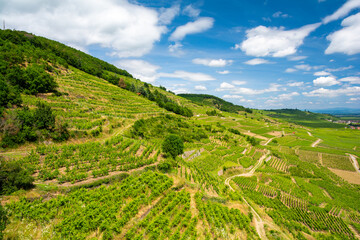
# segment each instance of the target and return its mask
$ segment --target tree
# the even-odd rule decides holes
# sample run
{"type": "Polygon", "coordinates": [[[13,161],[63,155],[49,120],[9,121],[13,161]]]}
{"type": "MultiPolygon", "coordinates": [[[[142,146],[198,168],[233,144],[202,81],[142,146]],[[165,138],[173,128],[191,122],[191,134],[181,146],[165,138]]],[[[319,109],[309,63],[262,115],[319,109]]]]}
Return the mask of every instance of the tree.
{"type": "Polygon", "coordinates": [[[178,135],[172,134],[168,136],[167,136],[162,145],[162,151],[166,154],[170,155],[174,159],[180,154],[182,154],[184,149],[184,145],[183,141],[178,135]]]}
{"type": "Polygon", "coordinates": [[[51,107],[41,102],[38,102],[37,107],[37,108],[34,114],[34,118],[36,123],[36,127],[39,129],[48,129],[48,130],[56,128],[55,127],[55,116],[52,112],[52,111],[51,107]]]}
{"type": "Polygon", "coordinates": [[[33,187],[33,183],[34,179],[31,175],[31,172],[23,168],[19,162],[9,161],[0,160],[0,195],[5,194],[9,194],[20,189],[28,189],[32,187],[33,187]]]}

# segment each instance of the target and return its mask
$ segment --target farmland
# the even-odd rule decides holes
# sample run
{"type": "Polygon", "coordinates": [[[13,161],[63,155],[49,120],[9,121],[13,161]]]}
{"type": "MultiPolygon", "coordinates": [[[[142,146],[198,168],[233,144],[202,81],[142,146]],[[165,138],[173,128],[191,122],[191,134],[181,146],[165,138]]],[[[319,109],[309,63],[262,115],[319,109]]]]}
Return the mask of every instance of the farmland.
{"type": "MultiPolygon", "coordinates": [[[[360,176],[352,161],[360,159],[360,132],[326,121],[331,116],[295,110],[271,111],[256,110],[228,104],[223,109],[212,105],[224,102],[209,95],[203,96],[192,95],[194,102],[158,87],[137,80],[123,70],[104,65],[102,74],[95,74],[84,66],[79,66],[52,50],[53,59],[45,56],[37,60],[54,67],[49,73],[57,84],[56,92],[29,94],[24,90],[21,94],[22,105],[7,105],[2,108],[1,157],[1,176],[8,176],[2,185],[0,199],[4,239],[266,239],[355,239],[360,229],[360,176]],[[41,102],[49,110],[49,120],[54,119],[54,126],[43,128],[25,124],[28,116],[35,116],[41,102]],[[174,158],[163,149],[164,141],[168,135],[176,135],[183,144],[182,153],[174,158]],[[10,182],[14,175],[23,177],[19,184],[10,182]],[[23,137],[21,142],[12,141],[11,135],[23,137]],[[66,133],[66,138],[59,140],[59,133],[66,133]],[[321,140],[316,146],[312,146],[317,139],[321,140]],[[13,119],[25,119],[22,123],[13,119]]],[[[12,43],[14,48],[18,46],[28,60],[22,66],[34,64],[29,61],[35,58],[27,48],[43,53],[43,49],[36,47],[43,41],[59,46],[50,40],[39,39],[39,44],[34,44],[24,37],[27,44],[12,43]]],[[[90,66],[101,63],[63,46],[69,56],[77,54],[90,66]]]]}

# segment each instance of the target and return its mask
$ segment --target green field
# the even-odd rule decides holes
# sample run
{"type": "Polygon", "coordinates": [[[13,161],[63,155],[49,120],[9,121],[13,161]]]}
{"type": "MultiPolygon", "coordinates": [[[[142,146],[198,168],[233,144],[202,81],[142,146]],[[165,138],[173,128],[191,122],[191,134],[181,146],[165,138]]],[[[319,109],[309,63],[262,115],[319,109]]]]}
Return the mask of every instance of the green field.
{"type": "Polygon", "coordinates": [[[1,108],[2,120],[0,166],[1,189],[0,228],[4,239],[262,239],[355,239],[360,229],[360,184],[355,183],[360,177],[353,165],[349,153],[360,158],[360,131],[326,121],[333,116],[288,109],[264,111],[226,104],[226,109],[213,107],[219,99],[209,96],[193,96],[195,102],[134,78],[125,71],[55,42],[20,32],[1,31],[1,63],[14,71],[16,65],[26,73],[28,67],[39,63],[54,80],[57,87],[48,91],[35,93],[27,89],[13,86],[9,73],[0,70],[2,80],[10,91],[20,91],[21,103],[16,104],[12,98],[1,108]],[[183,153],[173,158],[162,146],[169,135],[176,135],[183,145],[183,153]],[[7,43],[23,55],[22,60],[7,58],[14,52],[4,47],[7,43]],[[333,173],[334,169],[350,174],[354,179],[353,184],[333,173]],[[46,110],[40,119],[39,109],[46,110]],[[82,59],[82,64],[77,63],[76,58],[82,59]],[[44,51],[43,43],[49,46],[44,51]],[[15,60],[21,62],[12,65],[15,60]]]}

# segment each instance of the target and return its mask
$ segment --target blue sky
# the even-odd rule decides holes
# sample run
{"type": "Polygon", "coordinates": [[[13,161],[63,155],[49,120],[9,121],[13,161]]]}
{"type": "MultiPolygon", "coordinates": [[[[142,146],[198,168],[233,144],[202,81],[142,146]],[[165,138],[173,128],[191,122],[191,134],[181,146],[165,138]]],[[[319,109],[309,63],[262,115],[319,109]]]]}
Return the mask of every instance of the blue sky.
{"type": "Polygon", "coordinates": [[[127,70],[137,78],[157,86],[161,85],[176,93],[201,93],[212,94],[237,104],[255,108],[284,108],[319,109],[340,107],[351,108],[360,108],[360,0],[310,0],[296,1],[274,0],[202,0],[198,1],[128,0],[34,0],[30,2],[26,0],[0,0],[0,19],[5,20],[7,28],[27,31],[65,43],[112,63],[127,70]]]}

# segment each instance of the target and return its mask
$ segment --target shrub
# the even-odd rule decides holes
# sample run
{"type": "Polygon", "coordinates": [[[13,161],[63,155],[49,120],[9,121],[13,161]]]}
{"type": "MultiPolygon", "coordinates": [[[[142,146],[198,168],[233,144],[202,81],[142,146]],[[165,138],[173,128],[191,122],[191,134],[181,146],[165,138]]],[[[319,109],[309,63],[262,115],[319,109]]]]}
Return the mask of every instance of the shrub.
{"type": "Polygon", "coordinates": [[[184,145],[183,141],[178,135],[172,134],[168,136],[167,136],[162,145],[162,150],[165,154],[169,155],[174,159],[180,154],[182,154],[184,149],[184,145]]]}
{"type": "Polygon", "coordinates": [[[0,194],[9,194],[16,191],[20,189],[28,189],[33,187],[33,183],[34,179],[31,175],[31,172],[23,168],[19,162],[16,162],[12,161],[8,162],[3,160],[0,161],[1,166],[0,171],[0,194]]]}

